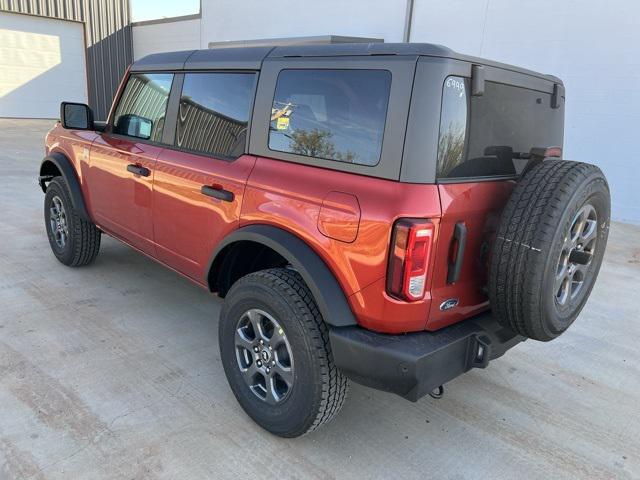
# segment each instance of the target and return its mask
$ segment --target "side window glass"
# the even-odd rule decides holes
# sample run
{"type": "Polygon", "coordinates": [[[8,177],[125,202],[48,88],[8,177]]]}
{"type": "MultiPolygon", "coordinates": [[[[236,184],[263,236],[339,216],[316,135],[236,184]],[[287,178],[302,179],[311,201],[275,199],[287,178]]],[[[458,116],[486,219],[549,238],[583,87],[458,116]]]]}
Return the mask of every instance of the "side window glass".
{"type": "Polygon", "coordinates": [[[461,77],[450,76],[446,78],[443,88],[438,150],[437,168],[439,176],[446,176],[464,161],[467,132],[468,111],[467,80],[461,77]]]}
{"type": "Polygon", "coordinates": [[[176,146],[189,150],[226,158],[236,158],[244,153],[249,119],[254,96],[255,73],[189,73],[185,75],[178,116],[176,136],[176,146]]]}
{"type": "Polygon", "coordinates": [[[469,98],[467,79],[452,76],[446,78],[443,89],[439,143],[437,177],[446,179],[505,177],[511,177],[521,173],[529,158],[531,149],[562,145],[563,110],[551,108],[551,94],[516,86],[486,81],[484,95],[469,98]]]}
{"type": "Polygon", "coordinates": [[[156,142],[161,142],[168,99],[173,79],[173,74],[163,74],[132,74],[129,79],[116,109],[113,128],[114,133],[139,138],[156,142]]]}
{"type": "Polygon", "coordinates": [[[290,69],[281,71],[278,77],[271,113],[269,135],[269,149],[304,156],[371,166],[377,165],[380,158],[391,83],[391,72],[384,70],[334,70],[324,69],[306,70],[290,69]]]}

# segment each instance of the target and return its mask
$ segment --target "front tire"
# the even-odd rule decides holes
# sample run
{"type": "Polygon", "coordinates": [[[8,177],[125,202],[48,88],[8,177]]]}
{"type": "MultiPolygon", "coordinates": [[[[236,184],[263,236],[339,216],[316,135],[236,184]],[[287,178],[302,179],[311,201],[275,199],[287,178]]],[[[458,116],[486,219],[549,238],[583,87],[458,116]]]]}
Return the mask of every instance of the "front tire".
{"type": "Polygon", "coordinates": [[[58,260],[65,265],[74,267],[86,265],[93,262],[99,251],[101,237],[101,233],[93,223],[80,217],[73,206],[67,185],[62,177],[56,177],[49,184],[47,188],[44,203],[44,210],[45,226],[52,251],[58,260]]]}
{"type": "Polygon", "coordinates": [[[298,437],[316,429],[334,418],[344,403],[348,389],[347,380],[337,369],[334,363],[326,325],[308,288],[298,273],[290,269],[276,268],[257,272],[247,275],[235,283],[226,297],[219,325],[219,341],[222,363],[231,388],[238,401],[247,414],[263,428],[280,437],[298,437]]]}

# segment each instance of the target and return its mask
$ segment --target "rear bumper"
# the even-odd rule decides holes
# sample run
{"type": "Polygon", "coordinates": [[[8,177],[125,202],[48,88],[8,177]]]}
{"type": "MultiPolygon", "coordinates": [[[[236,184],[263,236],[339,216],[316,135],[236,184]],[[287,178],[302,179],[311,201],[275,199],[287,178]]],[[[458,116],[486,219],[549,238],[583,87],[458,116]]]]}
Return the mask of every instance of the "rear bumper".
{"type": "Polygon", "coordinates": [[[429,392],[473,368],[485,368],[489,361],[502,356],[507,350],[526,339],[499,325],[488,312],[434,332],[422,332],[399,335],[382,334],[356,327],[330,328],[330,338],[334,359],[337,366],[347,377],[358,383],[377,389],[395,393],[411,401],[416,401],[429,392]]]}

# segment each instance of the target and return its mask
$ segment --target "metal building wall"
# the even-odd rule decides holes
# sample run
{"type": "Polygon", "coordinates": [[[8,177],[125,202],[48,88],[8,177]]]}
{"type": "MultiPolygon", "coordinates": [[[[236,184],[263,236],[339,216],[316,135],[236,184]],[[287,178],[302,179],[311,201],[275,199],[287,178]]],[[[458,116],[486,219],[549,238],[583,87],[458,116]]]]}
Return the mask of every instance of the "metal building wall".
{"type": "Polygon", "coordinates": [[[89,104],[93,109],[97,119],[106,119],[120,80],[125,70],[132,61],[132,41],[130,19],[129,0],[0,0],[0,11],[19,13],[83,22],[85,26],[85,34],[87,54],[87,73],[89,104]]]}
{"type": "Polygon", "coordinates": [[[227,156],[234,156],[234,150],[240,145],[244,146],[246,137],[247,123],[238,121],[207,108],[183,97],[181,101],[178,116],[178,124],[176,132],[176,144],[192,150],[227,156]]]}
{"type": "MultiPolygon", "coordinates": [[[[169,95],[169,91],[163,91],[158,85],[151,82],[145,74],[136,74],[131,76],[123,93],[120,98],[116,112],[116,116],[122,115],[124,112],[128,113],[135,112],[135,114],[154,121],[158,120],[164,122],[166,107],[169,95]]],[[[163,122],[160,127],[156,126],[153,128],[151,140],[158,142],[162,142],[163,122]]],[[[118,128],[119,122],[114,126],[118,128]]]]}

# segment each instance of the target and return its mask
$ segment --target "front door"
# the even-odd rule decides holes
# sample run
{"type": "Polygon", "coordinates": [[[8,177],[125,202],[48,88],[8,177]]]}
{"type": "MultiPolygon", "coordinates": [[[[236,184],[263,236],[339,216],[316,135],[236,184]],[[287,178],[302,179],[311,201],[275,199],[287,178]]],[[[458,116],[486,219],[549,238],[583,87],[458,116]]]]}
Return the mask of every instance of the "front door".
{"type": "Polygon", "coordinates": [[[90,151],[88,181],[91,186],[89,190],[91,206],[96,221],[99,226],[149,255],[156,255],[153,237],[152,212],[152,197],[154,174],[157,157],[163,149],[162,145],[163,129],[168,99],[173,78],[173,74],[133,74],[129,77],[116,109],[112,124],[95,139],[90,151]]]}
{"type": "Polygon", "coordinates": [[[210,258],[217,244],[230,232],[238,227],[240,213],[246,182],[256,161],[255,157],[245,154],[247,129],[255,90],[256,74],[252,72],[213,72],[209,73],[185,73],[179,104],[174,147],[163,150],[158,157],[155,168],[153,200],[153,215],[154,235],[159,259],[194,280],[203,283],[210,258]]]}

